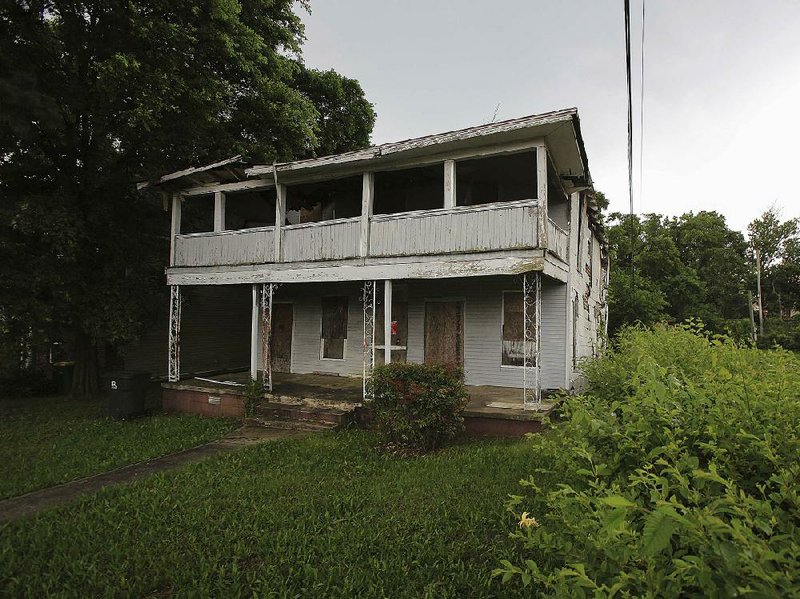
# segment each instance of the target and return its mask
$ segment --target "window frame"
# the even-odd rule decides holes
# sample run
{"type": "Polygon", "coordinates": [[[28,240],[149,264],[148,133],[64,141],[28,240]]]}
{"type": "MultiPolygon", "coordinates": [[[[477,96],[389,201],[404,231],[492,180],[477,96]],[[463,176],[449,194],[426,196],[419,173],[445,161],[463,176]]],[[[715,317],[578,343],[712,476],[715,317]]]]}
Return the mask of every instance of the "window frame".
{"type": "MultiPolygon", "coordinates": [[[[505,341],[504,337],[505,317],[506,294],[513,293],[523,295],[523,292],[518,290],[503,290],[501,293],[500,328],[500,368],[520,369],[525,368],[524,361],[524,346],[523,349],[523,364],[503,364],[503,344],[505,341]]],[[[524,343],[524,312],[523,310],[523,345],[524,343]]]]}

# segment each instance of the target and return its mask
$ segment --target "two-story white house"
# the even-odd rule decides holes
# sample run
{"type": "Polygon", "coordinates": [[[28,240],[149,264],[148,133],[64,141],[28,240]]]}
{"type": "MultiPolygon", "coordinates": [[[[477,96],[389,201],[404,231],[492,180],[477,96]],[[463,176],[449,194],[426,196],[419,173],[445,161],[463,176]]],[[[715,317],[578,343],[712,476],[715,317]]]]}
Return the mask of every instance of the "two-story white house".
{"type": "Polygon", "coordinates": [[[169,355],[169,379],[174,382],[181,380],[181,294],[193,286],[248,286],[250,373],[280,393],[281,373],[367,378],[375,365],[391,361],[456,364],[463,367],[466,384],[475,389],[503,388],[525,408],[537,408],[544,390],[571,389],[576,381],[578,361],[595,353],[605,330],[608,262],[576,109],[567,109],[366,148],[337,155],[278,164],[242,165],[238,158],[175,173],[143,185],[160,189],[171,198],[171,256],[166,275],[171,291],[169,355]],[[206,230],[186,229],[186,214],[205,216],[206,230]]]}

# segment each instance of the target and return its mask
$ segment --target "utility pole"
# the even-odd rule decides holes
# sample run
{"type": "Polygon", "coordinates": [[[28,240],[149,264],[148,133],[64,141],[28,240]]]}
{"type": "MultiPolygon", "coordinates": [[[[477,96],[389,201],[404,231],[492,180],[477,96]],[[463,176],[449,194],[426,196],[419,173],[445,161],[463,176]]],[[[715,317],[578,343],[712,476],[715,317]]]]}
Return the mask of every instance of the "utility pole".
{"type": "Polygon", "coordinates": [[[757,332],[754,318],[753,301],[753,297],[752,292],[748,290],[748,306],[750,322],[750,329],[751,338],[754,343],[757,341],[757,332]]]}
{"type": "Polygon", "coordinates": [[[763,310],[761,277],[761,269],[760,252],[758,248],[754,248],[755,257],[756,261],[757,277],[758,306],[759,310],[759,333],[763,338],[764,332],[764,322],[765,318],[763,310]]]}

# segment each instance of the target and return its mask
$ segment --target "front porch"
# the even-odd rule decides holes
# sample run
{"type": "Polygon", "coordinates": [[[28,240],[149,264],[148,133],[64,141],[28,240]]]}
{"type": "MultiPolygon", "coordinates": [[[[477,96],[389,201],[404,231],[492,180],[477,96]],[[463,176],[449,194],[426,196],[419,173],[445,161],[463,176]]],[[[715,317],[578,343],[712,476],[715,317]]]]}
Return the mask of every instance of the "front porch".
{"type": "MultiPolygon", "coordinates": [[[[270,405],[301,406],[307,410],[346,412],[350,417],[342,420],[354,421],[365,418],[362,408],[363,381],[361,377],[342,376],[319,374],[295,374],[274,372],[273,377],[273,391],[264,397],[270,405]]],[[[466,385],[470,400],[465,411],[465,424],[468,434],[505,434],[512,435],[541,430],[543,418],[554,409],[556,402],[544,397],[539,410],[524,409],[522,388],[466,385]]],[[[244,390],[250,376],[249,372],[241,371],[163,383],[164,409],[170,411],[189,411],[211,416],[229,416],[240,417],[244,415],[244,390]]]]}

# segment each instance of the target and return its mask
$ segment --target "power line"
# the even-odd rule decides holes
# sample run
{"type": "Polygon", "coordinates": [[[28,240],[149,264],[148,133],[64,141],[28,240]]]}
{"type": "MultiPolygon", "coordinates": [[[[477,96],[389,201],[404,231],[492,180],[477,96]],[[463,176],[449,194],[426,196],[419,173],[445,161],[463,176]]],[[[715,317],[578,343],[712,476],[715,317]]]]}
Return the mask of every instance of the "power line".
{"type": "Polygon", "coordinates": [[[634,247],[635,243],[634,212],[633,187],[633,127],[632,94],[631,59],[630,11],[630,0],[624,0],[624,18],[626,50],[626,72],[627,94],[627,123],[628,145],[627,149],[628,163],[629,207],[629,218],[631,229],[630,252],[631,274],[631,293],[635,291],[634,247]]]}
{"type": "Polygon", "coordinates": [[[640,131],[639,166],[639,194],[640,210],[643,203],[643,164],[644,130],[644,99],[645,77],[645,0],[642,0],[641,25],[641,44],[640,48],[641,56],[640,85],[640,131]]]}

